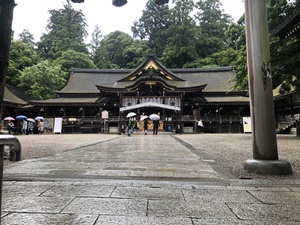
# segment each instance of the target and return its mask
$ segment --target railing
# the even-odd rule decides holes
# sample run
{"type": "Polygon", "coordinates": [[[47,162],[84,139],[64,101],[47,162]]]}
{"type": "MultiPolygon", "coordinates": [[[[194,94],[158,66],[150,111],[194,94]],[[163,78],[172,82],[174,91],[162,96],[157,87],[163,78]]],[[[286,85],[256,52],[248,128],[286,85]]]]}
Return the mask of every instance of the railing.
{"type": "Polygon", "coordinates": [[[300,114],[294,114],[294,116],[290,115],[280,116],[277,118],[277,122],[287,122],[292,123],[296,121],[299,121],[300,119],[300,114]]]}
{"type": "Polygon", "coordinates": [[[181,99],[180,97],[172,96],[165,96],[161,97],[153,96],[140,96],[138,97],[123,97],[122,100],[122,104],[123,108],[125,106],[135,105],[139,103],[145,103],[150,102],[162,104],[167,104],[165,105],[180,107],[181,105],[181,99]]]}
{"type": "MultiPolygon", "coordinates": [[[[64,123],[68,123],[69,119],[71,118],[73,123],[80,123],[84,124],[85,123],[96,123],[111,122],[126,121],[126,116],[120,116],[122,117],[116,116],[111,116],[107,119],[103,119],[100,117],[64,117],[63,119],[64,123]]],[[[225,122],[241,122],[243,117],[241,116],[235,116],[226,115],[222,116],[200,116],[202,117],[197,119],[201,119],[204,121],[214,122],[215,121],[220,122],[224,121],[225,122]]],[[[183,115],[183,116],[163,117],[161,117],[161,120],[166,121],[186,121],[190,122],[195,120],[194,116],[190,115],[183,115]]],[[[137,121],[140,118],[136,118],[137,121]]]]}

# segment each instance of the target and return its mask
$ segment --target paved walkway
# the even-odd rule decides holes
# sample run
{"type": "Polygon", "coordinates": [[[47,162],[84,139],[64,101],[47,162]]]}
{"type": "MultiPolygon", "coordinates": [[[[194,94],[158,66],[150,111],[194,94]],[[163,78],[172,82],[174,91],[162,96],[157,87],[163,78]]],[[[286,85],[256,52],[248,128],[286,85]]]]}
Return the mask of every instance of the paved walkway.
{"type": "Polygon", "coordinates": [[[17,225],[26,224],[35,225],[52,224],[75,225],[161,225],[166,224],[173,225],[228,224],[300,224],[300,181],[277,182],[271,181],[242,180],[236,179],[211,160],[203,157],[183,142],[171,135],[134,135],[130,137],[123,135],[118,137],[114,136],[109,140],[77,148],[51,156],[42,158],[22,161],[5,167],[4,174],[2,213],[2,225],[17,225]]]}

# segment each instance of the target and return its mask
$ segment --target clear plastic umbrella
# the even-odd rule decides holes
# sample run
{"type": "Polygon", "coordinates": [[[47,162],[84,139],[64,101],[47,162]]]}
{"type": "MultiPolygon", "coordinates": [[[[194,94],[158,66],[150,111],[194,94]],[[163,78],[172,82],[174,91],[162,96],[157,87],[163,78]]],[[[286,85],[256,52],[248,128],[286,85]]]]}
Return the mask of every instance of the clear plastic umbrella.
{"type": "Polygon", "coordinates": [[[34,120],[44,120],[44,117],[40,116],[38,116],[34,118],[36,119],[34,120]]]}
{"type": "Polygon", "coordinates": [[[32,118],[27,118],[26,120],[30,122],[35,123],[35,120],[32,118]]]}
{"type": "Polygon", "coordinates": [[[147,115],[143,115],[142,117],[141,115],[140,121],[142,121],[146,119],[147,118],[149,117],[147,115]]]}
{"type": "Polygon", "coordinates": [[[126,117],[128,118],[136,116],[136,113],[132,112],[131,112],[129,113],[128,113],[126,117]]]}
{"type": "Polygon", "coordinates": [[[152,114],[148,117],[152,120],[155,121],[156,120],[160,120],[160,116],[156,114],[152,114]]]}

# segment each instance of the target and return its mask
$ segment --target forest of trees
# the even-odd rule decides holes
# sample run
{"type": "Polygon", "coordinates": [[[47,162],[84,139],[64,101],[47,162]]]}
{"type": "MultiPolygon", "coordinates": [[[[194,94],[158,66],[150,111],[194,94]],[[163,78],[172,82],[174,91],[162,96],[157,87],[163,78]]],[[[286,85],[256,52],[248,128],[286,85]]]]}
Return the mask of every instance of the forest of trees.
{"type": "MultiPolygon", "coordinates": [[[[96,68],[105,69],[134,68],[140,64],[150,52],[156,54],[157,58],[168,68],[201,68],[233,66],[236,73],[236,80],[235,90],[244,91],[248,90],[247,75],[245,26],[244,16],[236,22],[227,14],[223,11],[220,0],[174,0],[175,6],[171,8],[167,5],[158,6],[152,0],[148,1],[140,19],[132,23],[132,35],[119,31],[115,31],[105,36],[102,35],[100,26],[96,26],[90,38],[90,43],[84,43],[89,35],[86,30],[87,26],[85,16],[81,11],[73,10],[71,2],[67,0],[61,10],[49,10],[49,21],[46,28],[47,32],[41,36],[40,41],[35,44],[32,33],[25,29],[17,38],[13,39],[11,44],[9,69],[6,83],[22,88],[35,99],[45,99],[55,97],[55,92],[60,89],[66,84],[70,71],[74,68],[96,68]]],[[[271,54],[271,61],[274,87],[282,84],[282,91],[290,91],[292,86],[300,90],[300,77],[299,71],[300,59],[300,42],[299,37],[284,39],[270,36],[271,54]]],[[[272,28],[300,3],[300,0],[293,1],[283,0],[268,0],[269,18],[269,27],[272,28]]]]}

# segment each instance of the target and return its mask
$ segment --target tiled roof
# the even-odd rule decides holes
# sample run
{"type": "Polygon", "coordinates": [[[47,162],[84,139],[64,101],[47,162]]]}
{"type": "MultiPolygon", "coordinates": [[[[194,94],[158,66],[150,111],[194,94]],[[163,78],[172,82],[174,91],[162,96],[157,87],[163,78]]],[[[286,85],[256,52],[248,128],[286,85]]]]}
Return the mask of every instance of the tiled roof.
{"type": "Polygon", "coordinates": [[[78,96],[80,97],[72,97],[74,98],[67,97],[63,97],[54,99],[42,100],[38,100],[30,101],[30,103],[37,105],[41,104],[45,105],[50,104],[48,105],[59,104],[95,104],[98,99],[98,97],[84,97],[78,96]]]}
{"type": "MultiPolygon", "coordinates": [[[[13,104],[22,105],[26,105],[28,102],[24,100],[17,96],[15,92],[13,91],[16,90],[14,87],[7,85],[6,87],[5,85],[4,93],[4,97],[3,101],[6,103],[13,104]]],[[[23,90],[23,95],[25,98],[25,94],[23,90]]]]}
{"type": "MultiPolygon", "coordinates": [[[[78,69],[74,69],[73,73],[70,74],[69,80],[67,84],[58,94],[67,93],[71,94],[72,93],[76,94],[77,93],[95,94],[99,93],[99,91],[96,86],[96,85],[108,87],[113,88],[124,88],[132,82],[116,82],[119,80],[127,76],[133,70],[127,70],[123,69],[119,70],[100,70],[98,69],[94,70],[78,69]]],[[[199,86],[207,84],[206,89],[205,87],[204,92],[227,92],[231,90],[234,84],[231,80],[233,80],[235,76],[234,72],[232,67],[222,67],[224,68],[202,69],[169,69],[177,76],[185,81],[166,81],[171,85],[179,87],[192,87],[199,86]]]]}

